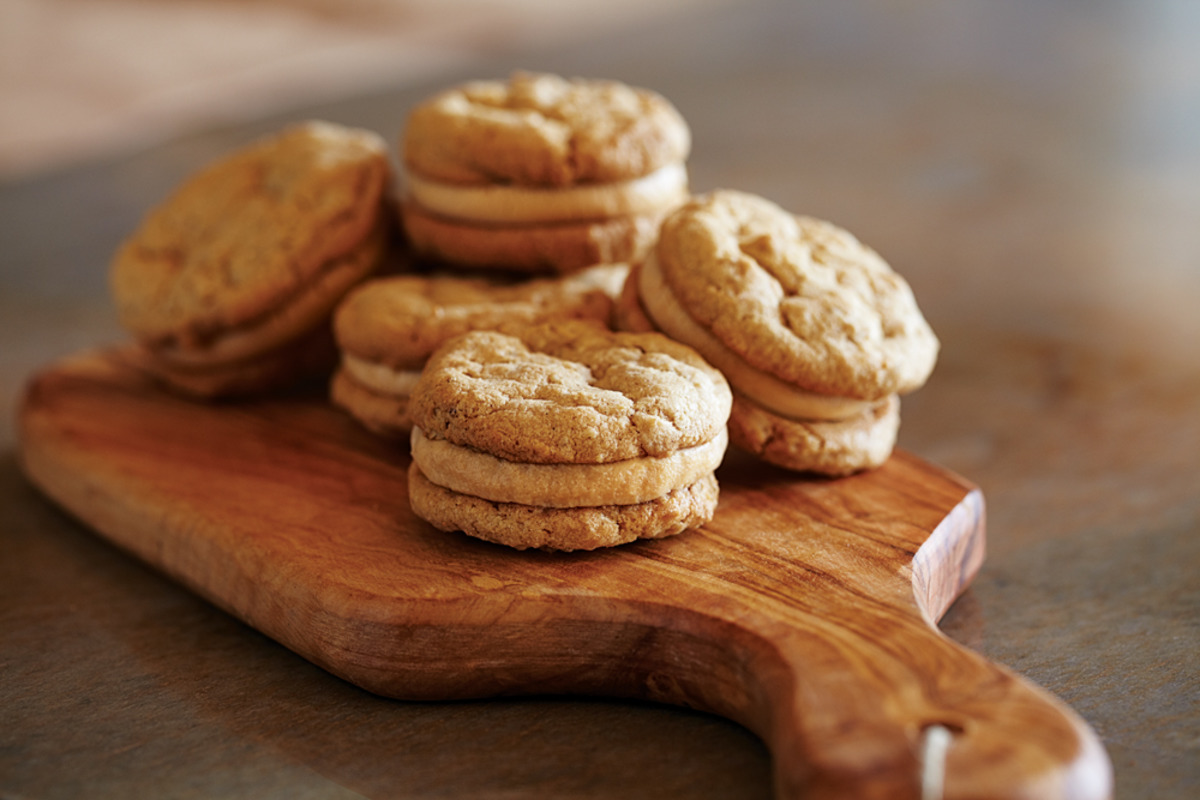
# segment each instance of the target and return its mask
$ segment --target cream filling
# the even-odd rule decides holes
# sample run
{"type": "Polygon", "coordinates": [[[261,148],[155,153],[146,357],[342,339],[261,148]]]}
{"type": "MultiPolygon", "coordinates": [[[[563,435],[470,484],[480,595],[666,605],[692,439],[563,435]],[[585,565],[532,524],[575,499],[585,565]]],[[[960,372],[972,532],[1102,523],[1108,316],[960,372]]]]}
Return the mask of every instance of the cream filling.
{"type": "Polygon", "coordinates": [[[535,188],[507,185],[458,185],[426,179],[411,173],[406,177],[409,196],[425,210],[447,217],[485,223],[520,223],[557,222],[660,213],[686,199],[688,188],[687,170],[682,163],[667,165],[645,176],[628,181],[581,185],[562,188],[535,188]]]}
{"type": "Polygon", "coordinates": [[[710,442],[677,451],[665,457],[642,457],[601,464],[538,464],[507,461],[467,447],[458,446],[444,440],[426,438],[419,427],[414,427],[411,436],[412,459],[431,482],[450,490],[496,502],[516,503],[541,507],[565,508],[639,504],[661,497],[676,489],[687,487],[714,471],[721,464],[727,445],[727,431],[723,428],[710,442]]]}
{"type": "Polygon", "coordinates": [[[362,359],[344,352],[341,359],[344,370],[359,384],[377,393],[402,397],[410,396],[422,374],[420,370],[402,370],[362,359]]]}
{"type": "Polygon", "coordinates": [[[794,420],[841,420],[857,415],[873,404],[869,401],[818,394],[804,390],[750,365],[691,317],[681,305],[665,282],[655,254],[651,251],[638,272],[640,299],[648,315],[663,332],[695,349],[711,364],[723,373],[730,384],[737,392],[770,411],[794,420]]]}

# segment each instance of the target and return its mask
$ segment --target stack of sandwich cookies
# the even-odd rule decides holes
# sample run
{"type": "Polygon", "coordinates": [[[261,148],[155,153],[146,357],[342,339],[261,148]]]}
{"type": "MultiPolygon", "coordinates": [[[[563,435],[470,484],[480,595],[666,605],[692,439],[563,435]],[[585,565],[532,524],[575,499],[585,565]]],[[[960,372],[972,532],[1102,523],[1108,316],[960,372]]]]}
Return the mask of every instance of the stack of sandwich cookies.
{"type": "Polygon", "coordinates": [[[460,530],[475,537],[521,549],[583,550],[672,535],[710,521],[719,495],[714,472],[724,456],[731,395],[725,379],[690,348],[659,334],[615,333],[595,323],[568,321],[535,326],[516,336],[495,332],[473,332],[447,342],[429,361],[413,394],[412,463],[409,474],[409,499],[414,512],[440,530],[460,530]]]}
{"type": "Polygon", "coordinates": [[[313,121],[290,128],[252,144],[195,174],[149,215],[115,254],[109,280],[121,322],[140,343],[143,364],[169,385],[192,395],[215,397],[265,391],[331,368],[337,359],[329,324],[333,309],[347,291],[368,277],[386,257],[392,216],[387,207],[389,164],[384,141],[374,133],[313,121]]]}
{"type": "Polygon", "coordinates": [[[779,466],[839,476],[883,464],[894,447],[899,421],[899,396],[922,386],[934,366],[939,343],[920,312],[907,284],[876,254],[845,231],[823,221],[793,215],[761,198],[741,192],[719,191],[693,199],[664,221],[656,248],[632,271],[619,303],[618,325],[630,329],[657,329],[692,346],[727,376],[735,394],[729,429],[731,443],[779,466]]]}
{"type": "Polygon", "coordinates": [[[409,398],[428,358],[438,346],[455,336],[475,330],[518,331],[546,321],[588,318],[609,327],[614,299],[621,288],[628,271],[627,264],[597,265],[570,275],[514,282],[492,275],[468,277],[456,274],[409,274],[370,280],[353,290],[338,307],[334,319],[334,332],[342,360],[331,385],[332,401],[377,434],[394,437],[408,435],[413,427],[408,411],[409,398]]]}
{"type": "Polygon", "coordinates": [[[631,261],[651,244],[663,215],[688,197],[686,161],[690,148],[690,130],[676,109],[659,94],[611,81],[564,79],[554,75],[517,73],[507,81],[477,81],[452,88],[415,107],[408,118],[401,144],[406,182],[400,218],[416,253],[448,265],[528,271],[570,272],[594,263],[631,261]]]}

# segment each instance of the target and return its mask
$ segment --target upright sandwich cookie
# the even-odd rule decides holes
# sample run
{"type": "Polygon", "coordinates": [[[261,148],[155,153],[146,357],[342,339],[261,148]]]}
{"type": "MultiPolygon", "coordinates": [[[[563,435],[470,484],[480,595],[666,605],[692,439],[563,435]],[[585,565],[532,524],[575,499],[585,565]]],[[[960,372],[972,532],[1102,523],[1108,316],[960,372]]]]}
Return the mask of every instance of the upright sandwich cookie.
{"type": "Polygon", "coordinates": [[[409,474],[410,503],[415,513],[436,527],[523,549],[580,550],[673,535],[711,520],[719,494],[713,472],[723,459],[731,396],[725,379],[690,348],[657,334],[615,333],[594,323],[571,321],[541,325],[515,336],[494,332],[473,332],[449,341],[430,359],[413,394],[412,463],[409,474]]]}
{"type": "Polygon", "coordinates": [[[264,138],[196,173],[150,214],[117,251],[110,270],[110,284],[121,322],[142,345],[147,366],[169,384],[190,394],[213,397],[265,390],[332,366],[336,359],[329,322],[332,311],[344,294],[374,271],[386,254],[391,215],[385,207],[389,168],[385,142],[375,133],[312,121],[264,138]]]}
{"type": "Polygon", "coordinates": [[[474,81],[440,93],[411,111],[400,142],[407,178],[401,220],[416,252],[446,264],[528,271],[569,272],[594,263],[628,261],[639,256],[653,239],[662,216],[687,197],[686,161],[690,148],[690,130],[676,109],[659,94],[613,81],[566,79],[553,75],[516,73],[507,81],[474,81]]]}
{"type": "Polygon", "coordinates": [[[374,432],[391,436],[407,436],[413,427],[408,413],[409,397],[428,358],[437,347],[452,337],[474,330],[516,331],[551,320],[591,319],[609,326],[613,303],[628,271],[627,264],[596,265],[571,275],[516,282],[495,277],[468,277],[446,274],[411,274],[370,280],[353,290],[335,311],[334,330],[342,361],[331,385],[332,400],[374,432]]]}
{"type": "Polygon", "coordinates": [[[843,230],[825,222],[791,214],[764,199],[741,192],[719,191],[692,200],[665,220],[656,247],[631,274],[618,311],[619,326],[633,329],[656,328],[691,346],[725,374],[735,393],[729,429],[731,443],[772,463],[795,470],[840,475],[883,464],[894,447],[899,421],[899,395],[922,386],[934,366],[939,344],[919,310],[909,286],[877,254],[843,230]]]}

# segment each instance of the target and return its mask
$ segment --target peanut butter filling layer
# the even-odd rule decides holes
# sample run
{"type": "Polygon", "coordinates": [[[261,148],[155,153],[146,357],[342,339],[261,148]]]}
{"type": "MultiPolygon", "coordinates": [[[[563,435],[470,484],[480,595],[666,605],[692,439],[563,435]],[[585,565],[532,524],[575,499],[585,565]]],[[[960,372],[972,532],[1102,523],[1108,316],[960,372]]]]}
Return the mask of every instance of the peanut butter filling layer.
{"type": "Polygon", "coordinates": [[[426,438],[419,427],[414,427],[411,440],[412,459],[429,481],[450,490],[491,501],[554,508],[569,508],[637,504],[649,501],[690,485],[713,472],[723,459],[727,444],[727,432],[723,427],[714,438],[703,444],[676,451],[664,457],[643,457],[598,464],[538,464],[507,461],[471,448],[455,445],[444,440],[426,438]]]}
{"type": "Polygon", "coordinates": [[[386,365],[365,360],[347,353],[342,353],[342,366],[354,381],[366,388],[381,394],[403,397],[410,396],[421,375],[421,370],[410,370],[396,369],[386,365]]]}
{"type": "Polygon", "coordinates": [[[607,183],[582,184],[563,188],[539,188],[511,184],[459,185],[427,179],[412,173],[407,176],[408,191],[412,199],[426,211],[443,216],[472,222],[509,224],[558,222],[651,214],[658,214],[682,202],[687,197],[688,179],[683,163],[674,163],[636,179],[607,183]]]}

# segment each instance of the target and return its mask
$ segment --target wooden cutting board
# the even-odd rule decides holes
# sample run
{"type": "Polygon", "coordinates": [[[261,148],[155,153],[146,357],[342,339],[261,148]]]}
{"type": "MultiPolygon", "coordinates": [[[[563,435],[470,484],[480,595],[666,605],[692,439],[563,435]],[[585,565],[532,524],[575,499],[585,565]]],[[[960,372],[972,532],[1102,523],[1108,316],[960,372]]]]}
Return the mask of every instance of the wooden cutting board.
{"type": "Polygon", "coordinates": [[[19,413],[20,458],[27,475],[45,493],[100,534],[319,666],[374,693],[405,699],[444,699],[539,693],[580,693],[642,698],[707,710],[741,723],[760,736],[772,752],[779,798],[1101,798],[1110,794],[1110,765],[1094,733],[1055,698],[939,634],[935,623],[980,568],[984,550],[984,505],[978,488],[942,469],[900,451],[880,470],[840,480],[806,479],[730,454],[718,473],[722,499],[712,524],[676,537],[590,553],[521,552],[434,530],[412,514],[406,498],[407,449],[370,436],[316,393],[248,403],[198,404],[162,392],[117,349],[84,354],[52,366],[30,380],[19,413]]]}

